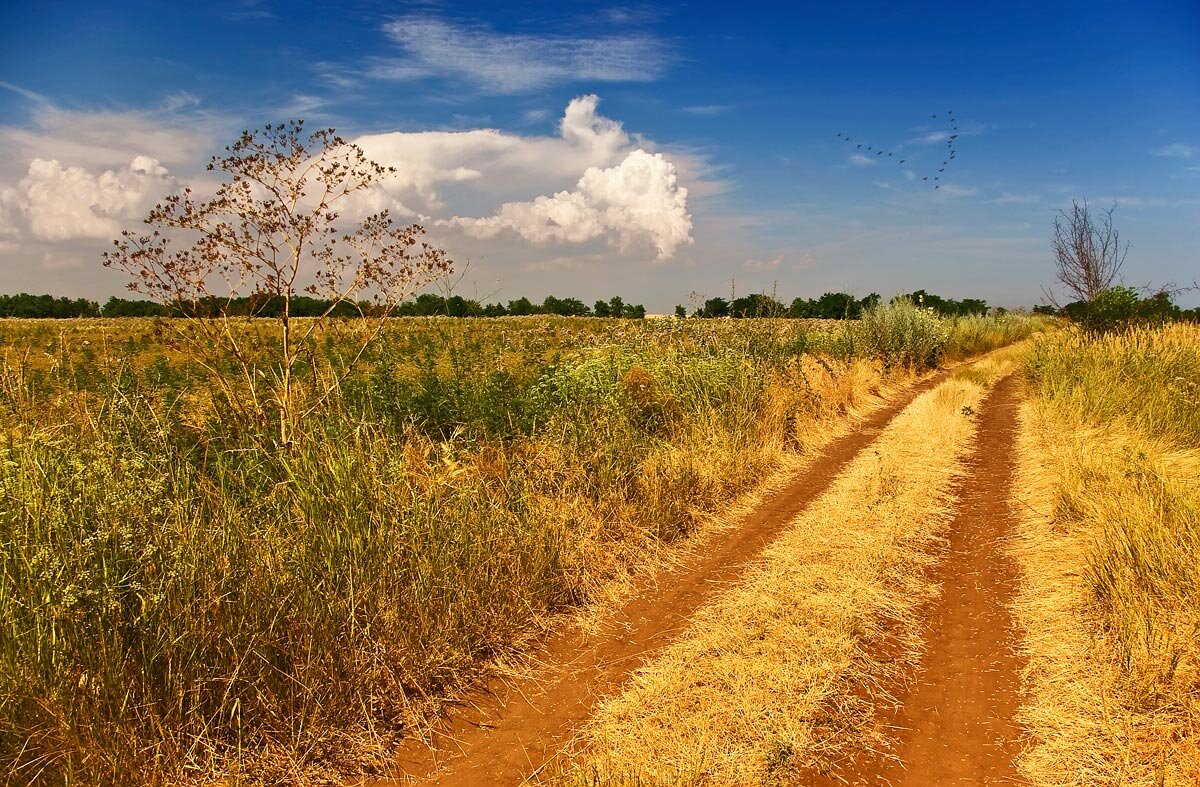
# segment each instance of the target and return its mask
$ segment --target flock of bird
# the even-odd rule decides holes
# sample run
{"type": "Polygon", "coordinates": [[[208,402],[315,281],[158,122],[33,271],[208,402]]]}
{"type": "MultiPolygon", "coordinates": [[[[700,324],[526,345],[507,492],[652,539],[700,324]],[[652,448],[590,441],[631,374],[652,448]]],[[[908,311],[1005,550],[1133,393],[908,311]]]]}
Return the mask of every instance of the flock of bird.
{"type": "MultiPolygon", "coordinates": [[[[947,158],[941,162],[940,168],[921,178],[924,183],[929,183],[932,177],[934,189],[940,189],[943,174],[956,158],[957,154],[957,140],[959,136],[959,129],[958,122],[951,110],[944,114],[950,129],[945,138],[947,149],[946,153],[947,158]]],[[[908,158],[897,158],[895,150],[887,150],[880,146],[866,144],[864,155],[874,153],[875,157],[882,159],[885,155],[900,165],[906,164],[908,158]]],[[[855,150],[863,150],[865,145],[861,142],[855,144],[854,140],[843,132],[839,131],[836,137],[848,144],[854,144],[855,150]]],[[[938,114],[932,114],[930,120],[938,120],[938,114]]]]}

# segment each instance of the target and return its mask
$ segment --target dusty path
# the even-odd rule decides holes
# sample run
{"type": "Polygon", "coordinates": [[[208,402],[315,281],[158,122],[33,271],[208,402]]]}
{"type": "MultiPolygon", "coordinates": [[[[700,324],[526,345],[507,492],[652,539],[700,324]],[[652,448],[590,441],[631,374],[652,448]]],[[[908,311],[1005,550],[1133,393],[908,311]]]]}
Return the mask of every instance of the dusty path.
{"type": "Polygon", "coordinates": [[[949,549],[932,577],[944,590],[929,611],[926,652],[916,681],[899,696],[900,703],[889,722],[900,731],[897,758],[869,757],[829,777],[808,780],[813,787],[832,785],[890,785],[894,787],[923,787],[1027,784],[1018,776],[1013,762],[1020,750],[1020,728],[1013,720],[1019,704],[1020,662],[1014,652],[1017,637],[1009,610],[1014,594],[1015,570],[999,541],[1011,533],[1016,521],[1009,504],[1016,467],[1015,446],[1018,398],[1016,378],[1012,375],[998,383],[983,404],[977,437],[966,475],[960,482],[961,504],[949,531],[949,549]]]}
{"type": "Polygon", "coordinates": [[[420,782],[477,787],[484,785],[516,785],[551,761],[600,698],[618,688],[628,674],[678,633],[688,618],[715,589],[737,577],[746,565],[789,524],[803,507],[820,495],[853,457],[876,438],[881,429],[919,394],[943,381],[943,372],[911,388],[894,402],[874,413],[853,432],[830,443],[820,458],[736,526],[704,543],[702,552],[632,597],[600,634],[589,637],[570,630],[552,637],[538,658],[546,666],[534,677],[510,682],[494,678],[487,687],[453,709],[432,750],[414,740],[399,753],[396,779],[372,782],[373,787],[420,782]]]}

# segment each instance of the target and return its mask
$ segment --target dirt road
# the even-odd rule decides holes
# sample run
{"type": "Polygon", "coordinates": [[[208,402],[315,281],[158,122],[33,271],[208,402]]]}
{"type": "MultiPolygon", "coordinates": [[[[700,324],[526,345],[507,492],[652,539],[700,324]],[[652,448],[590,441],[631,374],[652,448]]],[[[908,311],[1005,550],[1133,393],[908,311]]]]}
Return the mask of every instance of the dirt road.
{"type": "Polygon", "coordinates": [[[598,634],[590,637],[569,630],[551,638],[538,658],[545,667],[532,677],[511,682],[495,679],[452,709],[432,748],[414,740],[399,753],[396,778],[372,783],[371,787],[418,783],[434,783],[448,786],[513,785],[535,773],[552,760],[599,698],[617,689],[629,673],[677,634],[688,618],[719,586],[736,578],[744,568],[811,501],[821,494],[850,460],[875,439],[881,429],[915,397],[944,379],[944,372],[924,381],[866,419],[856,431],[834,441],[806,471],[727,531],[707,541],[695,557],[635,595],[598,634]]]}
{"type": "MultiPolygon", "coordinates": [[[[801,784],[915,785],[986,785],[1019,783],[1012,763],[1018,749],[1018,729],[1014,723],[1020,666],[1014,654],[1008,603],[1013,593],[1013,575],[998,541],[1010,526],[1009,495],[1014,469],[1013,438],[1017,383],[1010,377],[992,389],[980,416],[977,442],[961,485],[961,505],[948,534],[949,548],[932,577],[944,590],[928,613],[927,650],[918,677],[897,694],[899,705],[890,711],[889,722],[899,730],[900,747],[893,757],[868,756],[830,776],[805,776],[801,784]]],[[[553,637],[538,658],[543,666],[533,677],[507,682],[498,679],[451,710],[432,749],[414,741],[399,754],[397,778],[374,785],[433,783],[444,785],[517,785],[550,764],[600,698],[617,690],[631,672],[679,634],[690,615],[720,587],[737,578],[752,561],[917,394],[938,384],[940,376],[930,379],[867,420],[857,431],[833,442],[820,459],[733,528],[710,539],[694,558],[636,594],[596,636],[567,631],[553,637]]]]}
{"type": "Polygon", "coordinates": [[[1017,710],[1021,664],[1013,650],[1017,641],[1009,609],[1014,593],[1015,570],[1000,543],[1016,523],[1010,505],[1015,466],[1014,446],[1018,400],[1016,378],[1011,376],[998,383],[984,403],[967,475],[960,482],[960,506],[948,534],[949,548],[933,576],[943,591],[928,613],[926,650],[919,673],[906,690],[896,693],[899,703],[888,722],[898,731],[900,745],[893,757],[869,756],[825,778],[807,779],[813,787],[840,785],[888,785],[892,787],[923,787],[1026,784],[1018,776],[1013,762],[1020,750],[1019,729],[1013,718],[1017,710]]]}

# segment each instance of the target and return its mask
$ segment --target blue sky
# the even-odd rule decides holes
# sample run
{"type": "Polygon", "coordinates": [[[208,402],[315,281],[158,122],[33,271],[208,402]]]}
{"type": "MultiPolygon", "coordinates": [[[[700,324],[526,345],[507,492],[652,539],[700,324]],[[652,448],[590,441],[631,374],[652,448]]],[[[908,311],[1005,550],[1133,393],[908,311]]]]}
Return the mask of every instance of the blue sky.
{"type": "Polygon", "coordinates": [[[692,297],[767,290],[788,298],[842,289],[889,294],[914,287],[1006,305],[1032,305],[1053,277],[1047,239],[1055,212],[1073,197],[1116,208],[1116,224],[1131,245],[1124,278],[1132,285],[1200,279],[1200,7],[1193,2],[738,5],[725,3],[609,5],[586,3],[288,3],[263,1],[195,4],[52,2],[4,9],[0,46],[0,289],[100,296],[121,292],[123,278],[99,267],[99,254],[119,227],[133,226],[157,196],[184,184],[204,189],[203,163],[240,129],[295,116],[336,128],[403,173],[379,198],[423,222],[456,259],[472,263],[459,292],[498,299],[554,293],[593,299],[619,292],[661,312],[692,297]],[[937,190],[920,179],[941,167],[948,109],[958,121],[957,152],[937,190]],[[838,131],[896,154],[856,164],[838,131]]]}

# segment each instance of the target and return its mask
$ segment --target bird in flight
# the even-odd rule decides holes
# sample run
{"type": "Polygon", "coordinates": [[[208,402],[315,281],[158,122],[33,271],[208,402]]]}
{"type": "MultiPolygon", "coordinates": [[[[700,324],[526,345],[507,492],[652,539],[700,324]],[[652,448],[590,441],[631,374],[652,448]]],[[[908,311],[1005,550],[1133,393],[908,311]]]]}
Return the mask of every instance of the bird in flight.
{"type": "MultiPolygon", "coordinates": [[[[957,160],[957,140],[960,135],[958,121],[952,109],[941,113],[933,113],[929,116],[931,120],[941,120],[940,127],[926,138],[918,141],[926,144],[944,141],[946,145],[945,153],[947,157],[933,173],[920,178],[925,183],[932,180],[940,183],[940,175],[947,171],[950,164],[957,160]],[[949,126],[950,134],[945,134],[945,126],[949,126]]],[[[837,131],[836,135],[839,140],[855,145],[855,149],[861,151],[875,152],[876,158],[882,159],[885,153],[895,162],[903,166],[909,166],[909,158],[896,158],[896,153],[906,149],[906,144],[902,144],[892,150],[880,145],[861,143],[855,144],[850,136],[845,131],[837,131]]],[[[918,154],[917,159],[911,167],[916,169],[910,177],[918,175],[922,165],[918,154]]],[[[860,155],[858,163],[865,163],[860,155]]],[[[934,188],[941,188],[936,183],[934,188]]]]}

